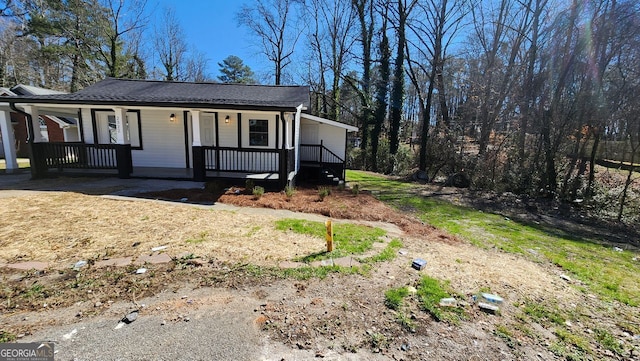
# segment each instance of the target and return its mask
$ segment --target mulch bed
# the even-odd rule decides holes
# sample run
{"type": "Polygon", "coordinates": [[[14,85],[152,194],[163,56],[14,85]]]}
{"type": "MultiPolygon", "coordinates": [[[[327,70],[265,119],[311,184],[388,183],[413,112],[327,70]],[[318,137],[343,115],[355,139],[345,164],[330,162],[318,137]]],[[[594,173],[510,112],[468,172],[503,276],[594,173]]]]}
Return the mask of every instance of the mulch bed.
{"type": "MultiPolygon", "coordinates": [[[[216,202],[245,207],[258,207],[274,209],[284,209],[298,212],[318,214],[334,218],[386,222],[399,226],[405,233],[415,236],[425,236],[435,232],[439,233],[435,228],[422,222],[414,217],[403,213],[378,200],[368,192],[361,192],[357,195],[348,190],[342,190],[336,187],[331,188],[331,194],[320,201],[317,189],[308,187],[297,188],[293,196],[288,200],[284,192],[265,192],[259,199],[240,187],[229,187],[221,193],[198,188],[190,189],[174,189],[157,192],[151,192],[139,194],[140,197],[203,204],[212,204],[216,202]]],[[[436,235],[440,240],[449,241],[454,239],[445,233],[436,235]]]]}

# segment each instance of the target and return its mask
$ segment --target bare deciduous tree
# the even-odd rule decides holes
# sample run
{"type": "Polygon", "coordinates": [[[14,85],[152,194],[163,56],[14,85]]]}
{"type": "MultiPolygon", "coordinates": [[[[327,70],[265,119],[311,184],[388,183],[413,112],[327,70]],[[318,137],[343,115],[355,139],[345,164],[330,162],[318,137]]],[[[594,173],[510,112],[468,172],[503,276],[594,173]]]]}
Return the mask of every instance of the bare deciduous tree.
{"type": "Polygon", "coordinates": [[[312,50],[311,56],[317,58],[319,62],[320,78],[319,83],[323,89],[324,99],[321,108],[328,117],[339,122],[341,102],[341,81],[347,65],[351,59],[350,51],[355,41],[353,30],[355,26],[356,17],[351,5],[339,0],[308,0],[308,5],[314,15],[308,21],[314,23],[313,31],[310,35],[312,50]],[[326,90],[325,70],[329,72],[328,77],[331,84],[330,88],[326,90]]]}
{"type": "Polygon", "coordinates": [[[164,80],[171,81],[180,81],[185,79],[185,73],[187,46],[182,28],[176,18],[175,11],[171,8],[166,8],[159,22],[156,23],[155,34],[153,42],[155,51],[162,67],[161,75],[164,80]]]}
{"type": "Polygon", "coordinates": [[[282,83],[285,72],[285,68],[291,63],[295,48],[302,31],[296,15],[295,17],[293,6],[300,2],[297,0],[257,0],[254,6],[243,5],[237,16],[241,24],[245,26],[257,36],[263,51],[269,61],[273,64],[275,84],[278,85],[282,83]]]}
{"type": "Polygon", "coordinates": [[[125,51],[127,47],[128,36],[145,27],[148,19],[145,12],[147,0],[101,0],[102,4],[106,10],[106,25],[103,29],[103,35],[106,40],[99,52],[107,68],[107,75],[113,77],[119,77],[132,74],[125,74],[125,66],[126,60],[125,51]]]}
{"type": "MultiPolygon", "coordinates": [[[[416,0],[397,0],[394,15],[394,25],[396,32],[396,53],[393,76],[393,81],[390,102],[390,114],[389,121],[390,125],[389,136],[390,152],[393,156],[398,152],[400,141],[399,136],[402,118],[405,88],[405,51],[407,22],[411,13],[418,1],[416,0]]],[[[390,168],[387,172],[393,172],[390,168]]],[[[395,166],[392,161],[392,167],[395,166]]]]}
{"type": "MultiPolygon", "coordinates": [[[[357,40],[360,44],[362,49],[361,61],[362,67],[362,75],[359,88],[354,84],[351,85],[358,93],[360,100],[361,115],[359,124],[362,136],[361,141],[360,148],[366,150],[369,143],[369,128],[373,121],[373,112],[374,102],[372,96],[371,72],[372,64],[372,57],[373,37],[375,25],[374,10],[373,0],[352,0],[352,5],[357,15],[360,30],[360,34],[357,40]]],[[[366,155],[363,159],[363,166],[366,166],[366,155]]]]}
{"type": "MultiPolygon", "coordinates": [[[[407,49],[408,75],[414,86],[419,99],[420,133],[419,170],[427,171],[427,151],[434,89],[437,90],[440,104],[437,124],[448,128],[450,123],[445,86],[445,66],[448,48],[461,26],[461,22],[466,13],[467,8],[464,1],[456,0],[431,0],[417,5],[417,17],[409,26],[415,38],[415,45],[407,41],[407,49]],[[414,49],[418,54],[418,59],[412,59],[410,53],[414,49]],[[429,83],[425,90],[425,83],[429,83]]],[[[442,133],[449,134],[447,130],[442,133]]]]}

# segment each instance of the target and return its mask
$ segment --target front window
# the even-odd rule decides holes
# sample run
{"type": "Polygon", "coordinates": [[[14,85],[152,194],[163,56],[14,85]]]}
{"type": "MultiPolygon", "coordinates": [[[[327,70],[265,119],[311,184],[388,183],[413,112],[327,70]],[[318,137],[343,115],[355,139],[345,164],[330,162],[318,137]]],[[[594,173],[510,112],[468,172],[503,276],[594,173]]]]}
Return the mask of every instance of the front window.
{"type": "Polygon", "coordinates": [[[109,141],[110,144],[116,144],[117,142],[117,131],[116,126],[115,115],[108,115],[107,120],[108,131],[109,141]]]}
{"type": "MultiPolygon", "coordinates": [[[[114,113],[109,111],[97,110],[94,115],[94,139],[97,139],[97,144],[117,144],[117,133],[116,118],[114,113]]],[[[127,111],[124,125],[126,130],[125,133],[126,140],[131,144],[132,149],[142,149],[142,138],[140,126],[140,112],[136,109],[127,111]]]]}
{"type": "Polygon", "coordinates": [[[268,132],[268,120],[250,119],[249,122],[249,146],[268,146],[269,135],[268,132]]]}

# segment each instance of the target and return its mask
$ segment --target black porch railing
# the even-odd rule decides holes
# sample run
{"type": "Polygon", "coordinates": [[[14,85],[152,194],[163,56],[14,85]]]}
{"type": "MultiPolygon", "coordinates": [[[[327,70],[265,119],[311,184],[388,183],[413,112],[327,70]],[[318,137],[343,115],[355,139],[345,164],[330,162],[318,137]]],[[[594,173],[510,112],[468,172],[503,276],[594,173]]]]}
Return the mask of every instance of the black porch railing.
{"type": "Polygon", "coordinates": [[[118,175],[125,178],[129,176],[132,170],[131,145],[109,144],[101,145],[76,142],[44,142],[42,143],[32,143],[31,148],[34,166],[32,172],[35,178],[45,175],[49,169],[57,169],[61,171],[64,169],[93,169],[118,170],[118,175]]]}
{"type": "Polygon", "coordinates": [[[321,143],[320,145],[308,144],[300,144],[300,159],[302,164],[313,164],[331,171],[337,176],[344,180],[346,168],[344,159],[343,159],[327,148],[321,143]]]}
{"type": "Polygon", "coordinates": [[[306,144],[300,144],[300,157],[301,161],[315,162],[320,163],[344,163],[344,160],[340,157],[327,148],[322,144],[318,145],[306,144]]]}
{"type": "Polygon", "coordinates": [[[201,147],[193,147],[193,153],[194,179],[199,180],[206,178],[206,171],[237,173],[277,173],[279,181],[284,186],[288,180],[288,176],[295,168],[294,149],[248,149],[225,147],[203,146],[201,147]]]}
{"type": "Polygon", "coordinates": [[[281,149],[243,149],[223,147],[203,147],[205,154],[205,169],[209,171],[242,172],[240,173],[277,173],[280,169],[280,163],[281,149]]]}

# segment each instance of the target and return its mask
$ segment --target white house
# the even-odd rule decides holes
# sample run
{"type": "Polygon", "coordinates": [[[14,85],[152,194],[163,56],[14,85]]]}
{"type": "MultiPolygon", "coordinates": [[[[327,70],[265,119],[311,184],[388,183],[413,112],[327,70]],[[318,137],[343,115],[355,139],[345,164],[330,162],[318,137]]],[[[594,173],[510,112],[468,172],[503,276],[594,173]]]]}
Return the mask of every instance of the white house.
{"type": "Polygon", "coordinates": [[[343,180],[346,154],[347,133],[357,131],[356,127],[307,114],[309,103],[309,88],[305,86],[276,86],[131,80],[108,78],[76,93],[21,96],[7,98],[13,107],[25,115],[27,119],[29,134],[34,135],[37,125],[34,121],[41,114],[77,118],[79,139],[75,141],[48,142],[36,135],[29,137],[32,154],[32,174],[35,179],[54,172],[91,174],[102,173],[128,177],[177,178],[201,180],[216,178],[249,178],[268,181],[277,181],[282,186],[294,180],[303,167],[326,171],[343,180]]]}

